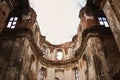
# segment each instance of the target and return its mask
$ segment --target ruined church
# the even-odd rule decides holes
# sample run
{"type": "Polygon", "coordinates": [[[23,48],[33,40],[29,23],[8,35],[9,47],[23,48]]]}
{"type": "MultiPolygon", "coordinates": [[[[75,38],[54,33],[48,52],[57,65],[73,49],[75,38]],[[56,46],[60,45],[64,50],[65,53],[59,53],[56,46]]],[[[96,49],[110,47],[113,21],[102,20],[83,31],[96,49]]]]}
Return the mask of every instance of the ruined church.
{"type": "Polygon", "coordinates": [[[86,5],[81,9],[79,13],[79,17],[81,20],[78,27],[77,32],[72,39],[72,41],[57,45],[52,44],[46,40],[45,36],[41,35],[40,27],[37,22],[36,17],[37,16],[35,11],[31,7],[29,3],[29,0],[0,0],[0,80],[120,80],[120,1],[118,0],[87,0],[86,5]]]}

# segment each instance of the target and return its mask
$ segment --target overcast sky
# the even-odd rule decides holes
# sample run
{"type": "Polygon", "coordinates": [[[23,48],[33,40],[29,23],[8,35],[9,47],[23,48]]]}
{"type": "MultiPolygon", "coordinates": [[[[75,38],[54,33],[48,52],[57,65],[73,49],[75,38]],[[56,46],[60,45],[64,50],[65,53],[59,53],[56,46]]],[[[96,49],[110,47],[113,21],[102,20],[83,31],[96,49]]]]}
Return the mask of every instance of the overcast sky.
{"type": "Polygon", "coordinates": [[[79,13],[79,11],[81,8],[81,6],[84,6],[86,0],[30,0],[30,4],[35,10],[37,14],[37,20],[39,24],[41,32],[43,36],[46,36],[46,40],[52,43],[53,44],[59,44],[69,41],[71,41],[73,36],[77,33],[77,30],[80,20],[78,17],[79,13]]]}

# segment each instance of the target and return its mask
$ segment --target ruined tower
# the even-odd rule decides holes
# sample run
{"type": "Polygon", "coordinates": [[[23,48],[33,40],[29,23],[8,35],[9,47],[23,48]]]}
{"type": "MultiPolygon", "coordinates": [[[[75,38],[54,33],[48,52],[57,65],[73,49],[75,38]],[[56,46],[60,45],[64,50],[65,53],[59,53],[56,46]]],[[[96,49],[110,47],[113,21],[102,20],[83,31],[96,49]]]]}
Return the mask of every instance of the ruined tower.
{"type": "Polygon", "coordinates": [[[58,45],[51,44],[50,42],[46,41],[45,36],[41,35],[40,29],[38,24],[36,20],[36,14],[34,10],[30,7],[29,2],[28,0],[0,0],[0,80],[119,80],[120,78],[120,23],[120,1],[118,0],[87,0],[87,4],[80,11],[79,16],[81,19],[80,25],[79,23],[77,34],[73,37],[72,41],[68,42],[58,45]]]}

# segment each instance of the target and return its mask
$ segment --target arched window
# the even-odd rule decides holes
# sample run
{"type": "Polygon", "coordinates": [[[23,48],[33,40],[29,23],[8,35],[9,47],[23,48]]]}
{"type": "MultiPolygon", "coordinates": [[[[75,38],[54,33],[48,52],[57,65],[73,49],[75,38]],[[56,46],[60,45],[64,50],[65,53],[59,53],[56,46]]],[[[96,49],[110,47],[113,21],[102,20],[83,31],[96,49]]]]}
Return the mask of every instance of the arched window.
{"type": "Polygon", "coordinates": [[[78,69],[75,69],[75,80],[79,80],[78,71],[78,69]]]}
{"type": "Polygon", "coordinates": [[[76,46],[75,45],[71,45],[73,46],[71,47],[73,55],[75,55],[76,50],[75,49],[76,46]]]}
{"type": "Polygon", "coordinates": [[[43,45],[41,50],[42,50],[43,53],[42,56],[43,57],[45,58],[45,56],[47,53],[47,48],[49,48],[45,45],[43,45]]]}
{"type": "Polygon", "coordinates": [[[55,80],[59,80],[56,76],[55,79],[55,80]]]}
{"type": "Polygon", "coordinates": [[[57,59],[60,60],[62,59],[63,53],[61,52],[57,52],[57,59]]]}
{"type": "Polygon", "coordinates": [[[44,49],[42,49],[42,54],[43,52],[42,57],[45,58],[46,50],[44,49]]]}
{"type": "Polygon", "coordinates": [[[74,66],[73,71],[75,75],[75,80],[80,80],[79,77],[78,69],[79,68],[75,67],[74,66]]]}
{"type": "Polygon", "coordinates": [[[45,77],[47,73],[46,68],[42,67],[40,71],[40,80],[44,80],[45,77]]]}
{"type": "Polygon", "coordinates": [[[104,25],[105,27],[109,27],[109,25],[106,18],[104,17],[98,17],[98,18],[100,25],[104,25]]]}
{"type": "Polygon", "coordinates": [[[14,29],[17,23],[18,17],[11,17],[7,25],[7,29],[8,28],[14,29]]]}
{"type": "Polygon", "coordinates": [[[35,60],[35,56],[33,55],[31,55],[30,66],[29,65],[29,70],[33,70],[33,66],[32,65],[35,60]]]}

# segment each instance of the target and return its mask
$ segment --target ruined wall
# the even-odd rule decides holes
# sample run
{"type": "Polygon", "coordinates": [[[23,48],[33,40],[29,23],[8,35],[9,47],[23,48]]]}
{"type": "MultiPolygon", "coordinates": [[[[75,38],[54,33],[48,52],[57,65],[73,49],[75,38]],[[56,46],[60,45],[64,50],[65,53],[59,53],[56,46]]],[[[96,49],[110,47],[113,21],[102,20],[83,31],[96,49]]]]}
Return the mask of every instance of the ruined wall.
{"type": "MultiPolygon", "coordinates": [[[[44,80],[54,79],[56,78],[66,80],[75,80],[75,69],[79,70],[77,74],[79,79],[86,80],[86,79],[91,80],[91,79],[98,80],[110,80],[108,75],[109,71],[106,61],[105,55],[103,48],[103,44],[98,34],[96,35],[98,36],[94,37],[96,34],[92,32],[93,33],[88,34],[87,32],[87,35],[83,37],[86,41],[83,41],[84,46],[80,47],[81,50],[78,50],[76,54],[77,54],[76,58],[73,58],[74,60],[69,60],[69,64],[67,63],[68,64],[64,63],[68,61],[64,60],[63,59],[63,63],[59,65],[59,61],[54,60],[55,63],[56,61],[56,64],[52,64],[51,61],[47,61],[47,59],[45,60],[46,62],[45,64],[44,60],[40,60],[40,58],[43,56],[40,56],[38,51],[36,50],[37,48],[34,43],[33,45],[34,37],[33,39],[28,32],[28,34],[24,34],[26,33],[26,29],[25,32],[22,30],[21,30],[16,32],[10,30],[8,34],[4,34],[7,32],[5,32],[1,35],[0,42],[3,44],[0,46],[1,58],[1,70],[5,70],[3,68],[7,69],[7,71],[2,74],[1,75],[1,80],[13,79],[20,80],[39,80],[40,78],[44,78],[44,80]],[[9,62],[8,65],[3,63],[6,62],[4,61],[9,62]],[[43,70],[43,74],[41,76],[41,70],[43,70]],[[4,74],[7,77],[3,77],[4,74]],[[8,67],[3,67],[3,66],[7,66],[8,67]],[[9,44],[9,46],[7,45],[5,44],[9,44]],[[11,55],[10,57],[8,56],[11,55]],[[11,61],[6,61],[9,60],[11,61]],[[47,65],[50,64],[52,65],[47,65]],[[19,34],[17,33],[19,32],[19,34]],[[73,61],[75,60],[75,62],[73,61]],[[90,36],[92,37],[89,37],[90,36]]],[[[104,47],[109,48],[109,44],[107,47],[106,44],[110,41],[105,41],[104,43],[104,47]]],[[[110,36],[109,40],[112,41],[110,36]]],[[[92,31],[91,29],[90,31],[92,31]]],[[[107,50],[106,48],[105,50],[107,50]]],[[[115,48],[114,50],[116,50],[115,48]]],[[[107,53],[109,53],[108,51],[107,53]]]]}
{"type": "Polygon", "coordinates": [[[119,0],[115,0],[109,1],[111,0],[106,0],[105,4],[104,2],[103,10],[109,22],[110,27],[113,33],[115,39],[119,48],[119,52],[120,50],[120,45],[119,40],[120,42],[120,35],[119,37],[120,33],[120,27],[119,29],[120,25],[119,27],[120,23],[120,1],[119,0]]]}
{"type": "MultiPolygon", "coordinates": [[[[87,51],[85,48],[85,52],[82,53],[85,54],[86,54],[88,61],[86,61],[84,60],[85,63],[87,63],[87,65],[85,64],[83,69],[80,71],[82,76],[82,79],[86,79],[85,78],[89,80],[90,79],[101,80],[105,79],[103,80],[111,80],[111,79],[115,80],[119,80],[119,76],[118,78],[119,72],[119,60],[118,56],[120,56],[118,48],[115,41],[114,42],[114,37],[118,35],[119,34],[113,36],[110,29],[109,28],[107,29],[106,27],[105,31],[103,28],[102,35],[100,34],[98,34],[102,37],[98,37],[101,39],[96,39],[94,42],[94,39],[90,41],[89,40],[87,41],[88,45],[87,47],[86,45],[87,51]],[[114,64],[115,68],[113,69],[112,70],[114,64]],[[88,68],[85,67],[87,66],[88,68]],[[100,46],[101,44],[101,48],[100,46]],[[116,76],[115,74],[116,72],[116,76]],[[90,54],[91,53],[93,54],[90,54]],[[118,65],[115,65],[116,64],[118,65]]],[[[93,2],[95,3],[93,4],[92,2],[87,4],[86,7],[90,7],[94,10],[92,11],[93,10],[88,10],[88,13],[85,7],[81,10],[80,17],[82,19],[78,29],[79,36],[78,37],[81,44],[83,39],[79,38],[84,36],[80,34],[83,34],[86,29],[95,28],[96,26],[103,27],[105,26],[100,26],[98,19],[99,16],[108,16],[109,14],[110,13],[105,13],[105,15],[102,13],[102,15],[101,14],[101,12],[98,12],[103,10],[100,10],[99,9],[100,3],[97,3],[98,1],[93,2]],[[90,22],[89,26],[88,28],[86,23],[89,23],[89,22],[87,22],[88,18],[89,17],[85,17],[85,13],[90,15],[87,16],[94,16],[94,18],[91,18],[91,21],[96,20],[94,21],[97,23],[92,22],[92,23],[90,22]],[[93,13],[94,14],[89,14],[89,13],[93,13]],[[95,4],[94,8],[93,6],[94,4],[95,4]],[[97,12],[96,10],[97,8],[97,12]],[[94,12],[95,10],[95,14],[94,12]]],[[[116,22],[120,22],[118,21],[120,20],[114,20],[114,18],[111,18],[107,17],[109,23],[110,24],[116,24],[114,25],[118,26],[120,25],[116,23],[116,22]],[[117,21],[115,22],[113,21],[117,21]],[[111,19],[113,20],[110,20],[111,19]]],[[[108,12],[108,9],[106,9],[104,10],[105,5],[103,8],[103,9],[105,12],[108,12]]],[[[99,30],[96,30],[98,33],[100,29],[97,29],[99,30]]],[[[114,31],[115,31],[120,29],[114,29],[114,31]]],[[[116,16],[117,19],[119,19],[119,17],[116,16]]],[[[87,30],[91,32],[93,30],[87,30]]],[[[111,15],[110,17],[115,17],[113,16],[111,15]]],[[[120,6],[116,6],[117,8],[120,6]]],[[[112,27],[111,30],[113,27],[113,26],[109,26],[112,27]]],[[[112,6],[112,3],[108,3],[111,4],[112,6]]],[[[120,2],[116,3],[119,4],[119,3],[120,2]]],[[[117,10],[116,12],[118,13],[117,10]]],[[[110,8],[109,10],[111,10],[110,8]]],[[[119,40],[118,38],[117,40],[119,40]]],[[[107,1],[106,2],[107,4],[107,1]]],[[[111,11],[110,12],[111,14],[111,11]]],[[[113,33],[114,35],[114,32],[113,33]]],[[[82,57],[81,58],[82,60],[82,57]]]]}
{"type": "Polygon", "coordinates": [[[119,80],[120,68],[120,61],[119,56],[120,58],[119,48],[118,49],[117,44],[119,46],[119,16],[119,11],[114,11],[119,8],[119,1],[113,1],[113,5],[108,1],[106,1],[105,6],[104,4],[103,9],[106,15],[110,25],[111,29],[100,24],[98,20],[98,16],[102,11],[100,8],[101,1],[99,0],[92,2],[94,0],[87,0],[89,1],[86,6],[82,9],[79,16],[81,19],[81,21],[79,25],[77,34],[74,36],[71,42],[67,42],[59,45],[54,45],[49,42],[46,41],[44,36],[42,36],[37,22],[36,19],[36,15],[35,11],[31,8],[29,6],[28,0],[25,0],[25,4],[24,1],[19,1],[17,6],[22,7],[22,9],[15,7],[17,9],[11,10],[11,11],[10,15],[9,12],[10,10],[6,2],[2,1],[5,3],[0,3],[0,18],[1,16],[0,21],[3,20],[0,24],[0,31],[2,31],[0,35],[0,80],[113,80],[119,80]],[[3,28],[7,23],[6,24],[6,19],[10,20],[8,19],[12,16],[18,16],[18,21],[14,29],[3,28]],[[62,52],[62,59],[57,59],[57,54],[58,52],[62,52]],[[5,11],[6,16],[4,16],[4,9],[5,11]],[[13,14],[15,10],[16,12],[17,13],[13,14]],[[110,8],[108,11],[106,9],[110,8]],[[117,34],[115,32],[118,30],[117,34]],[[113,16],[110,15],[112,14],[113,16]],[[112,34],[113,31],[113,36],[112,34]],[[115,36],[115,41],[114,39],[115,36]]]}
{"type": "Polygon", "coordinates": [[[2,33],[4,34],[0,35],[0,45],[1,43],[0,48],[0,70],[1,74],[0,76],[0,80],[9,80],[7,79],[14,80],[39,80],[39,62],[36,57],[34,53],[34,51],[31,45],[30,40],[28,37],[29,35],[26,34],[26,31],[20,30],[22,31],[12,31],[10,30],[6,32],[9,34],[2,33]]]}
{"type": "MultiPolygon", "coordinates": [[[[115,44],[114,39],[111,32],[110,28],[106,28],[102,26],[96,26],[96,27],[85,30],[85,31],[82,38],[83,38],[81,46],[76,52],[76,54],[75,58],[68,60],[64,60],[56,61],[58,60],[53,60],[53,62],[49,61],[47,61],[47,57],[44,62],[42,59],[41,64],[41,68],[44,67],[46,69],[47,75],[45,79],[45,80],[49,80],[49,78],[54,79],[56,76],[59,79],[67,80],[68,79],[68,75],[73,75],[69,77],[69,80],[75,80],[75,76],[74,69],[77,68],[78,70],[78,78],[84,80],[92,80],[90,79],[97,80],[112,80],[113,75],[114,77],[113,73],[116,73],[119,69],[119,64],[118,64],[117,63],[118,57],[117,59],[113,59],[118,55],[119,57],[119,52],[116,45],[115,44]],[[117,64],[115,67],[117,68],[113,69],[112,70],[113,65],[110,63],[117,64]],[[109,51],[109,50],[111,46],[115,47],[113,48],[109,51]],[[114,54],[114,56],[111,56],[111,54],[114,54]],[[111,43],[113,44],[110,44],[111,43]],[[69,63],[66,63],[67,62],[69,63]],[[64,77],[61,77],[62,76],[64,77]]],[[[53,52],[52,54],[54,54],[53,52]]]]}
{"type": "Polygon", "coordinates": [[[119,65],[120,61],[119,57],[120,58],[119,50],[117,46],[117,45],[113,36],[107,35],[107,37],[103,37],[102,39],[103,41],[103,45],[106,58],[108,66],[109,66],[110,73],[111,77],[112,77],[119,72],[120,68],[120,63],[119,65]]]}
{"type": "Polygon", "coordinates": [[[10,9],[6,1],[1,1],[0,4],[0,32],[1,32],[5,25],[7,17],[8,17],[10,10],[10,9]]]}
{"type": "MultiPolygon", "coordinates": [[[[103,43],[107,44],[108,41],[104,42],[103,37],[103,35],[106,40],[108,37],[107,38],[108,34],[109,34],[110,37],[112,35],[110,34],[109,33],[110,33],[110,29],[106,29],[108,30],[104,29],[104,27],[103,26],[99,26],[98,28],[97,26],[95,27],[84,31],[86,31],[90,33],[87,33],[86,37],[85,38],[86,41],[83,40],[84,44],[84,52],[83,50],[82,55],[80,59],[80,76],[82,77],[79,77],[83,80],[92,80],[90,79],[97,80],[110,80],[112,79],[110,74],[108,73],[110,73],[106,57],[105,53],[108,53],[109,55],[109,52],[105,52],[106,49],[102,46],[106,46],[107,48],[107,45],[103,45],[103,43]]],[[[119,51],[116,49],[118,48],[113,48],[117,51],[119,51]]],[[[108,40],[112,41],[112,37],[111,39],[108,40]]],[[[85,35],[86,32],[84,32],[85,35]]],[[[118,53],[120,52],[118,52],[116,52],[118,53]]]]}
{"type": "Polygon", "coordinates": [[[39,63],[40,63],[38,59],[37,59],[35,55],[35,51],[32,45],[37,45],[35,46],[40,47],[39,43],[40,41],[40,37],[41,35],[38,24],[36,20],[36,14],[32,8],[30,12],[24,12],[24,11],[25,10],[19,11],[21,10],[20,7],[22,7],[22,6],[27,9],[25,11],[29,10],[24,6],[18,2],[15,4],[13,3],[17,1],[11,1],[11,3],[8,2],[10,1],[3,1],[1,2],[0,3],[0,33],[1,31],[0,38],[0,74],[0,80],[40,80],[40,70],[39,63]],[[8,28],[7,29],[7,25],[8,23],[10,18],[16,16],[14,17],[18,17],[18,20],[16,25],[14,29],[8,28]],[[23,12],[25,13],[24,14],[20,14],[23,12]],[[13,6],[17,6],[15,7],[13,9],[13,6]],[[34,44],[30,44],[33,43],[34,41],[34,44]],[[30,14],[27,14],[28,13],[30,14]]]}
{"type": "Polygon", "coordinates": [[[75,52],[77,49],[76,45],[74,45],[76,44],[72,42],[68,42],[64,44],[58,45],[47,44],[47,42],[43,43],[42,43],[41,47],[42,53],[43,51],[43,56],[45,59],[54,60],[58,60],[57,57],[57,53],[60,52],[62,53],[62,59],[60,60],[65,60],[70,59],[75,57],[75,52]]]}

